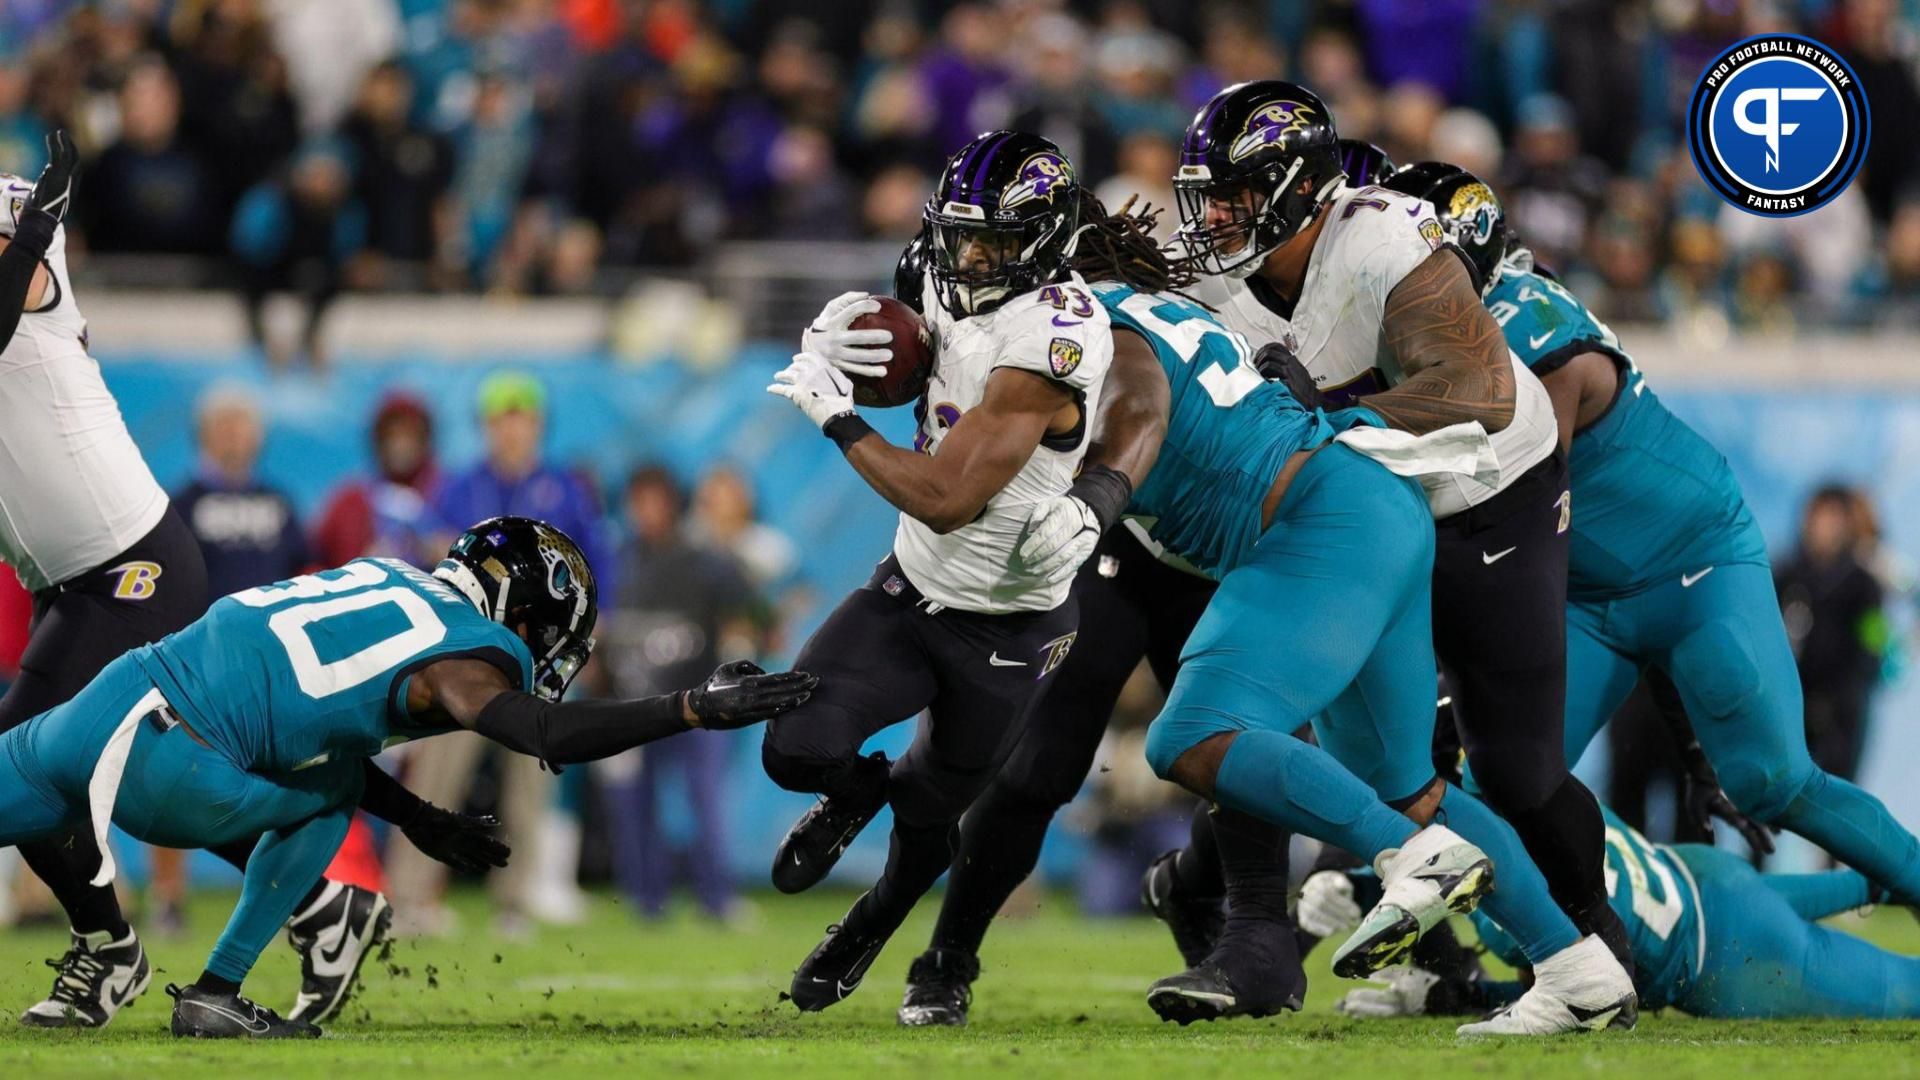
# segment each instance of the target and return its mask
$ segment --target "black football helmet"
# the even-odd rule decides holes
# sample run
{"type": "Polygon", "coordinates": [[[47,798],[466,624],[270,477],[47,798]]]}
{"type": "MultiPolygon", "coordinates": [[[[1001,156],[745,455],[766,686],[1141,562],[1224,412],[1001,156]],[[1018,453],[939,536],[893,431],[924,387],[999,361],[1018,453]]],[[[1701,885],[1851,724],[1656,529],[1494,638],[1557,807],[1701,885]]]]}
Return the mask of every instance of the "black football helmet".
{"type": "Polygon", "coordinates": [[[1376,144],[1354,139],[1339,139],[1338,144],[1341,155],[1342,168],[1346,175],[1348,184],[1355,187],[1379,184],[1396,172],[1398,167],[1387,152],[1376,144]]]}
{"type": "Polygon", "coordinates": [[[924,210],[926,244],[937,300],[952,317],[960,318],[987,313],[1006,300],[1065,275],[1074,243],[1081,189],[1074,166],[1055,143],[1036,135],[1003,130],[980,135],[950,157],[924,210]]]}
{"type": "Polygon", "coordinates": [[[1489,184],[1457,166],[1440,162],[1423,162],[1410,165],[1384,182],[1382,186],[1425,200],[1434,208],[1440,225],[1450,240],[1465,252],[1480,278],[1483,296],[1497,282],[1500,265],[1508,252],[1512,237],[1503,208],[1489,184]]]}
{"type": "Polygon", "coordinates": [[[895,267],[893,282],[893,295],[921,315],[925,315],[924,297],[926,272],[929,258],[927,232],[924,228],[904,248],[895,267]]]}
{"type": "Polygon", "coordinates": [[[1209,274],[1251,275],[1265,256],[1297,234],[1332,196],[1343,178],[1342,153],[1329,108],[1315,94],[1293,83],[1267,80],[1237,84],[1220,91],[1198,112],[1186,130],[1174,183],[1181,220],[1180,236],[1197,268],[1209,274]],[[1234,206],[1233,220],[1215,225],[1208,222],[1209,204],[1234,206]]]}
{"type": "Polygon", "coordinates": [[[518,516],[499,516],[479,522],[460,535],[433,573],[463,594],[484,615],[514,631],[524,624],[534,663],[534,685],[528,690],[549,701],[557,701],[591,654],[597,613],[597,586],[580,547],[562,531],[542,521],[518,516]]]}

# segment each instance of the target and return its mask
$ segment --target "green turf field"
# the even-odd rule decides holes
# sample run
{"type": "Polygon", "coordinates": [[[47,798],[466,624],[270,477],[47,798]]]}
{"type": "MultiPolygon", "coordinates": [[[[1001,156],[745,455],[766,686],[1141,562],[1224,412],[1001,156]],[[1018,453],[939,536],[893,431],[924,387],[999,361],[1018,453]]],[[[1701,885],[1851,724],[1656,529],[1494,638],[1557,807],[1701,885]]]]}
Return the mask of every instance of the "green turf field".
{"type": "MultiPolygon", "coordinates": [[[[510,944],[493,939],[477,895],[459,899],[468,932],[452,940],[398,943],[385,963],[368,961],[365,990],[321,1042],[293,1044],[183,1044],[169,1038],[164,982],[193,979],[232,899],[223,894],[197,900],[186,940],[150,944],[158,972],[151,990],[102,1034],[45,1033],[0,1022],[0,1079],[31,1080],[73,1075],[132,1077],[324,1077],[333,1080],[404,1076],[753,1076],[842,1075],[869,1078],[956,1076],[1220,1077],[1255,1074],[1330,1077],[1526,1076],[1532,1080],[1603,1073],[1652,1077],[1773,1075],[1920,1076],[1920,1022],[1709,1023],[1672,1015],[1645,1017],[1637,1031],[1527,1043],[1461,1044],[1441,1021],[1358,1024],[1330,1012],[1340,989],[1319,951],[1307,1012],[1274,1020],[1179,1027],[1159,1023],[1141,1001],[1146,985],[1178,964],[1157,922],[1081,920],[1065,903],[1048,903],[1033,917],[1004,921],[989,940],[971,1028],[903,1031],[892,1023],[904,969],[926,939],[927,911],[904,929],[855,997],[823,1015],[802,1017],[776,999],[792,970],[850,898],[844,894],[814,898],[761,897],[759,926],[730,931],[685,915],[657,925],[640,923],[609,900],[597,901],[589,925],[510,944]]],[[[0,1003],[10,1013],[44,994],[50,973],[40,962],[65,947],[62,932],[0,929],[0,1003]]],[[[298,981],[292,952],[279,943],[265,955],[247,989],[280,1009],[289,1005],[298,981]]],[[[1884,945],[1920,953],[1920,927],[1902,911],[1882,911],[1863,928],[1884,945]]]]}

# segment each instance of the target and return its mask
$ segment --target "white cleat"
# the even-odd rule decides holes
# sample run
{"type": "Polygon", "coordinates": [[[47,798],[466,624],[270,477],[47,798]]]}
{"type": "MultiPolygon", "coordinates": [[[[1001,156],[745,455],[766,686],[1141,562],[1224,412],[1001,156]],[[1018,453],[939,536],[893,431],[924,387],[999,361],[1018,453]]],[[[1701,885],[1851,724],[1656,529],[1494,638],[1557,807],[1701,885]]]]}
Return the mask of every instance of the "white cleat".
{"type": "Polygon", "coordinates": [[[1384,886],[1384,895],[1334,955],[1334,972],[1343,978],[1362,978],[1383,968],[1404,962],[1419,938],[1450,915],[1470,913],[1494,884],[1494,866],[1483,851],[1444,826],[1428,825],[1400,848],[1382,851],[1373,865],[1384,886]]]}
{"type": "Polygon", "coordinates": [[[1459,1027],[1459,1036],[1542,1036],[1613,1027],[1632,1029],[1637,1022],[1637,997],[1630,977],[1600,938],[1591,935],[1534,966],[1534,984],[1517,1002],[1484,1021],[1459,1027]]]}

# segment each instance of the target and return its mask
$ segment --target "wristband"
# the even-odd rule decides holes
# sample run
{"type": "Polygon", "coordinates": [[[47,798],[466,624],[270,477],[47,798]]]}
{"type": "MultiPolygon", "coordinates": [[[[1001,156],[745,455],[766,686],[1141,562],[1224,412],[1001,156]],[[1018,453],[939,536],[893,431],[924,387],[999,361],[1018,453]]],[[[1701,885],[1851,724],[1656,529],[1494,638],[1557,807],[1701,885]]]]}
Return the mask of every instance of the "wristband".
{"type": "Polygon", "coordinates": [[[1131,499],[1132,483],[1124,473],[1106,466],[1097,464],[1084,468],[1067,492],[1088,505],[1104,532],[1120,516],[1131,499]]]}
{"type": "Polygon", "coordinates": [[[35,261],[44,259],[59,223],[52,215],[40,210],[27,210],[20,215],[15,232],[11,239],[11,245],[20,247],[32,255],[35,261]]]}
{"type": "Polygon", "coordinates": [[[870,425],[856,413],[848,412],[830,420],[823,426],[822,431],[828,438],[834,441],[844,455],[849,452],[853,445],[873,431],[870,425]]]}

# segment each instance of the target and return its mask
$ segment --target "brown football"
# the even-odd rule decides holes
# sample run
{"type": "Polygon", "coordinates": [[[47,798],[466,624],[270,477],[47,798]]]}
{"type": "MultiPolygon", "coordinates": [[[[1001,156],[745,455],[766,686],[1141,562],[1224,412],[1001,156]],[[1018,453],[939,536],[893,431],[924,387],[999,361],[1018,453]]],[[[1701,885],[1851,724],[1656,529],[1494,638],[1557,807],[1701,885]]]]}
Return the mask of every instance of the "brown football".
{"type": "Polygon", "coordinates": [[[880,311],[857,317],[850,326],[855,329],[886,329],[892,333],[892,357],[885,374],[877,377],[850,375],[856,404],[869,407],[893,407],[915,402],[926,388],[933,367],[933,344],[930,331],[921,316],[901,300],[877,295],[880,311]]]}

